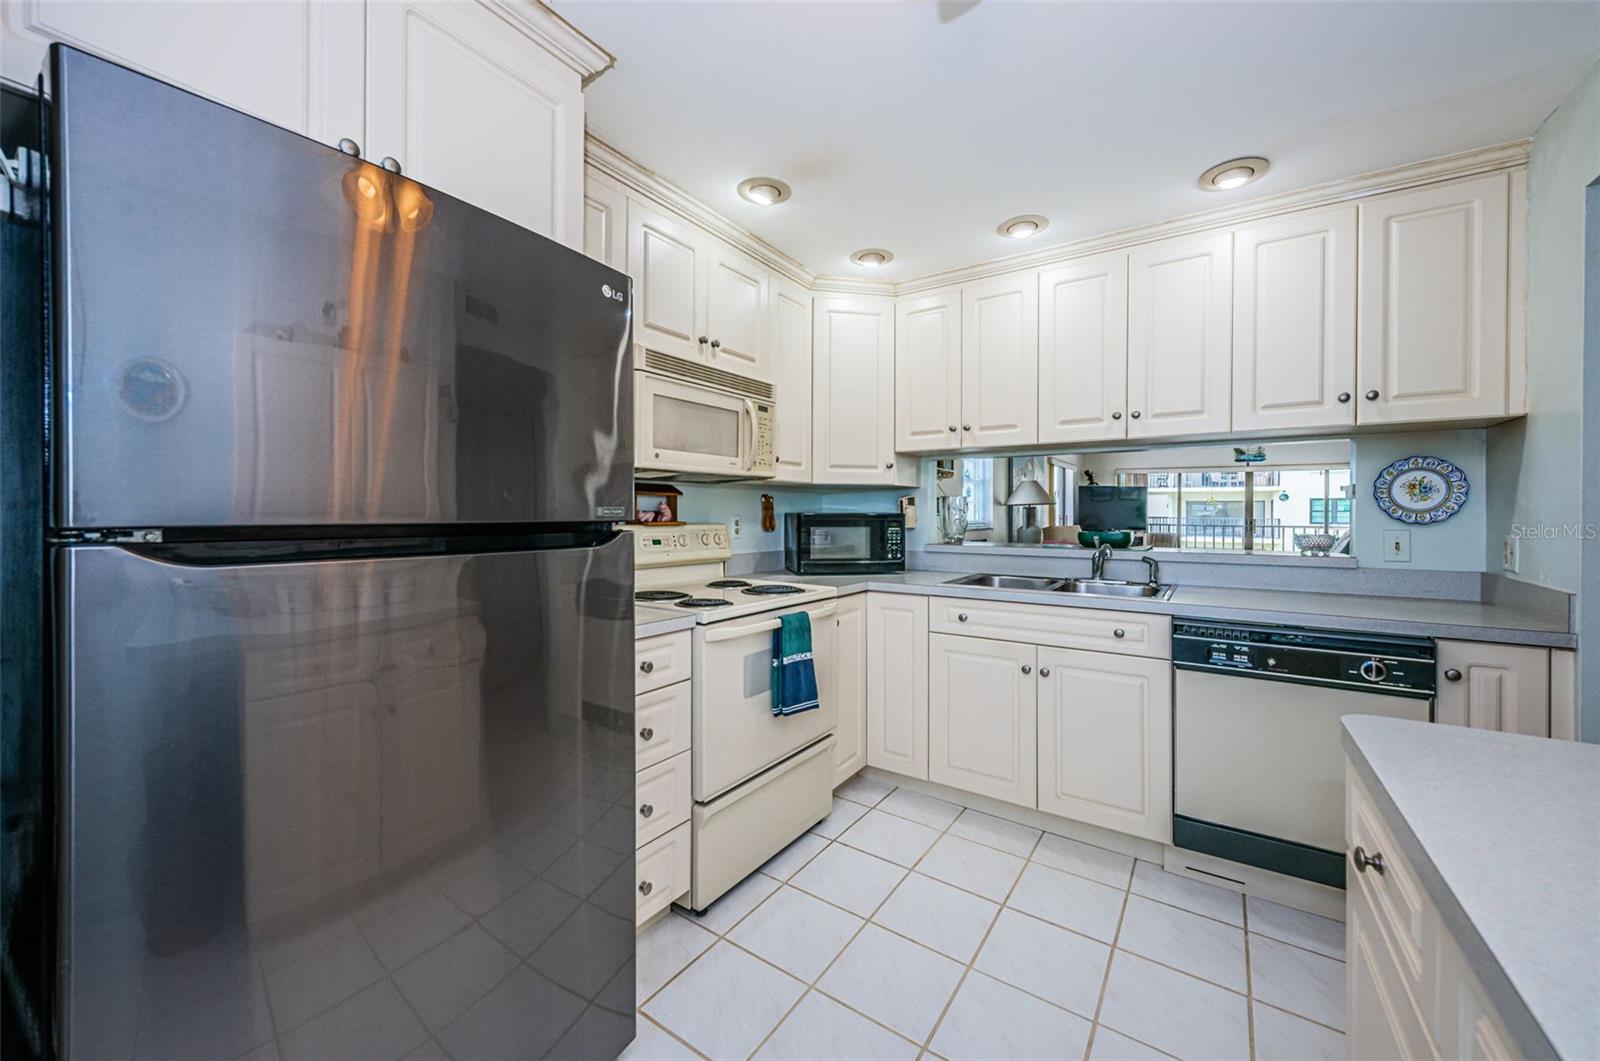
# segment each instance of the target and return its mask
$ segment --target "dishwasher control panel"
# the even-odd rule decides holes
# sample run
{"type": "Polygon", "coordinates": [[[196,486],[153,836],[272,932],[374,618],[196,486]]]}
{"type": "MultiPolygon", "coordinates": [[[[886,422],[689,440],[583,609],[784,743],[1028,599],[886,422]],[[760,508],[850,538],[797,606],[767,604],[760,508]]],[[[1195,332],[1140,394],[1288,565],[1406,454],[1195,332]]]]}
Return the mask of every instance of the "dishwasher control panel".
{"type": "Polygon", "coordinates": [[[1399,636],[1346,634],[1333,631],[1251,624],[1177,620],[1173,626],[1172,658],[1177,668],[1238,673],[1284,681],[1430,696],[1435,692],[1435,649],[1432,639],[1399,636]]]}

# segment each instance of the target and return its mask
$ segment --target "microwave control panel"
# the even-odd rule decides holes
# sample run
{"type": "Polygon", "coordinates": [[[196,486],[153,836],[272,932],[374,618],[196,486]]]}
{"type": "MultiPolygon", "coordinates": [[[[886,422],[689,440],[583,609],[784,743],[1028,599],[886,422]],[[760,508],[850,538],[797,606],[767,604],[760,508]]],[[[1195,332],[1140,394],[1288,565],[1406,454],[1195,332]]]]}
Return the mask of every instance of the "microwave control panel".
{"type": "Polygon", "coordinates": [[[885,538],[886,558],[892,560],[904,560],[904,536],[903,523],[889,523],[885,531],[885,538]]]}
{"type": "Polygon", "coordinates": [[[752,469],[772,469],[775,463],[774,450],[774,407],[771,403],[758,401],[753,403],[754,408],[752,469]]]}

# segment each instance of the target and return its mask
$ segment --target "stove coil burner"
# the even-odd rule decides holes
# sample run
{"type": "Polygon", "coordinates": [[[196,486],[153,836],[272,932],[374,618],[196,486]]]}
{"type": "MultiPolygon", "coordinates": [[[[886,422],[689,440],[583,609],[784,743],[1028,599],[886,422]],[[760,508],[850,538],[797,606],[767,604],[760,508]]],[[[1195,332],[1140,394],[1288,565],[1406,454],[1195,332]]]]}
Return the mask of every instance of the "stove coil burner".
{"type": "Polygon", "coordinates": [[[689,594],[681,591],[667,590],[636,591],[633,598],[638,602],[652,602],[675,601],[687,598],[689,594]]]}
{"type": "Polygon", "coordinates": [[[682,608],[693,608],[710,609],[731,606],[732,602],[722,599],[689,597],[686,599],[677,601],[675,606],[682,608]]]}
{"type": "Polygon", "coordinates": [[[722,589],[731,589],[748,587],[752,584],[747,581],[739,579],[718,579],[707,583],[707,588],[722,589]]]}
{"type": "Polygon", "coordinates": [[[757,596],[778,595],[786,595],[804,592],[801,587],[784,584],[765,584],[750,587],[743,590],[744,594],[757,596]]]}

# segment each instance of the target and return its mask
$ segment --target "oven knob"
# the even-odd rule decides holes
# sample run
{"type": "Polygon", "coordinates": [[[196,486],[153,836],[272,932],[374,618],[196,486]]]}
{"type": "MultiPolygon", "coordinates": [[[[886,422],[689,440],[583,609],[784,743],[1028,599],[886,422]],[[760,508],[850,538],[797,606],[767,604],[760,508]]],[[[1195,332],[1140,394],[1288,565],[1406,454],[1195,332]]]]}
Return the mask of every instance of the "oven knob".
{"type": "Polygon", "coordinates": [[[1360,664],[1359,673],[1364,679],[1370,682],[1380,682],[1387,676],[1388,670],[1384,663],[1376,659],[1370,659],[1360,664]]]}
{"type": "Polygon", "coordinates": [[[719,531],[714,533],[714,538],[715,544],[720,545],[724,544],[725,538],[722,532],[719,531]]]}

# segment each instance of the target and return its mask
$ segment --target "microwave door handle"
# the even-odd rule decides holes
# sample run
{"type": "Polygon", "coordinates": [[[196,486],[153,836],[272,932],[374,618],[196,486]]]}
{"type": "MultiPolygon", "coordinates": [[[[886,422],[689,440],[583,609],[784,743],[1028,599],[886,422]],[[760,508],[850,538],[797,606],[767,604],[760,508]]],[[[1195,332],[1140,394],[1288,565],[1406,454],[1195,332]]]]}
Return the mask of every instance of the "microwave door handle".
{"type": "MultiPolygon", "coordinates": [[[[720,624],[712,624],[705,634],[703,639],[707,643],[713,643],[745,637],[778,629],[781,624],[779,620],[775,619],[757,623],[728,628],[720,624]]],[[[817,610],[807,612],[813,622],[833,617],[838,607],[834,603],[817,610]]]]}
{"type": "Polygon", "coordinates": [[[756,409],[752,399],[743,398],[744,410],[743,424],[748,442],[742,469],[749,472],[754,466],[755,425],[756,409]]]}

